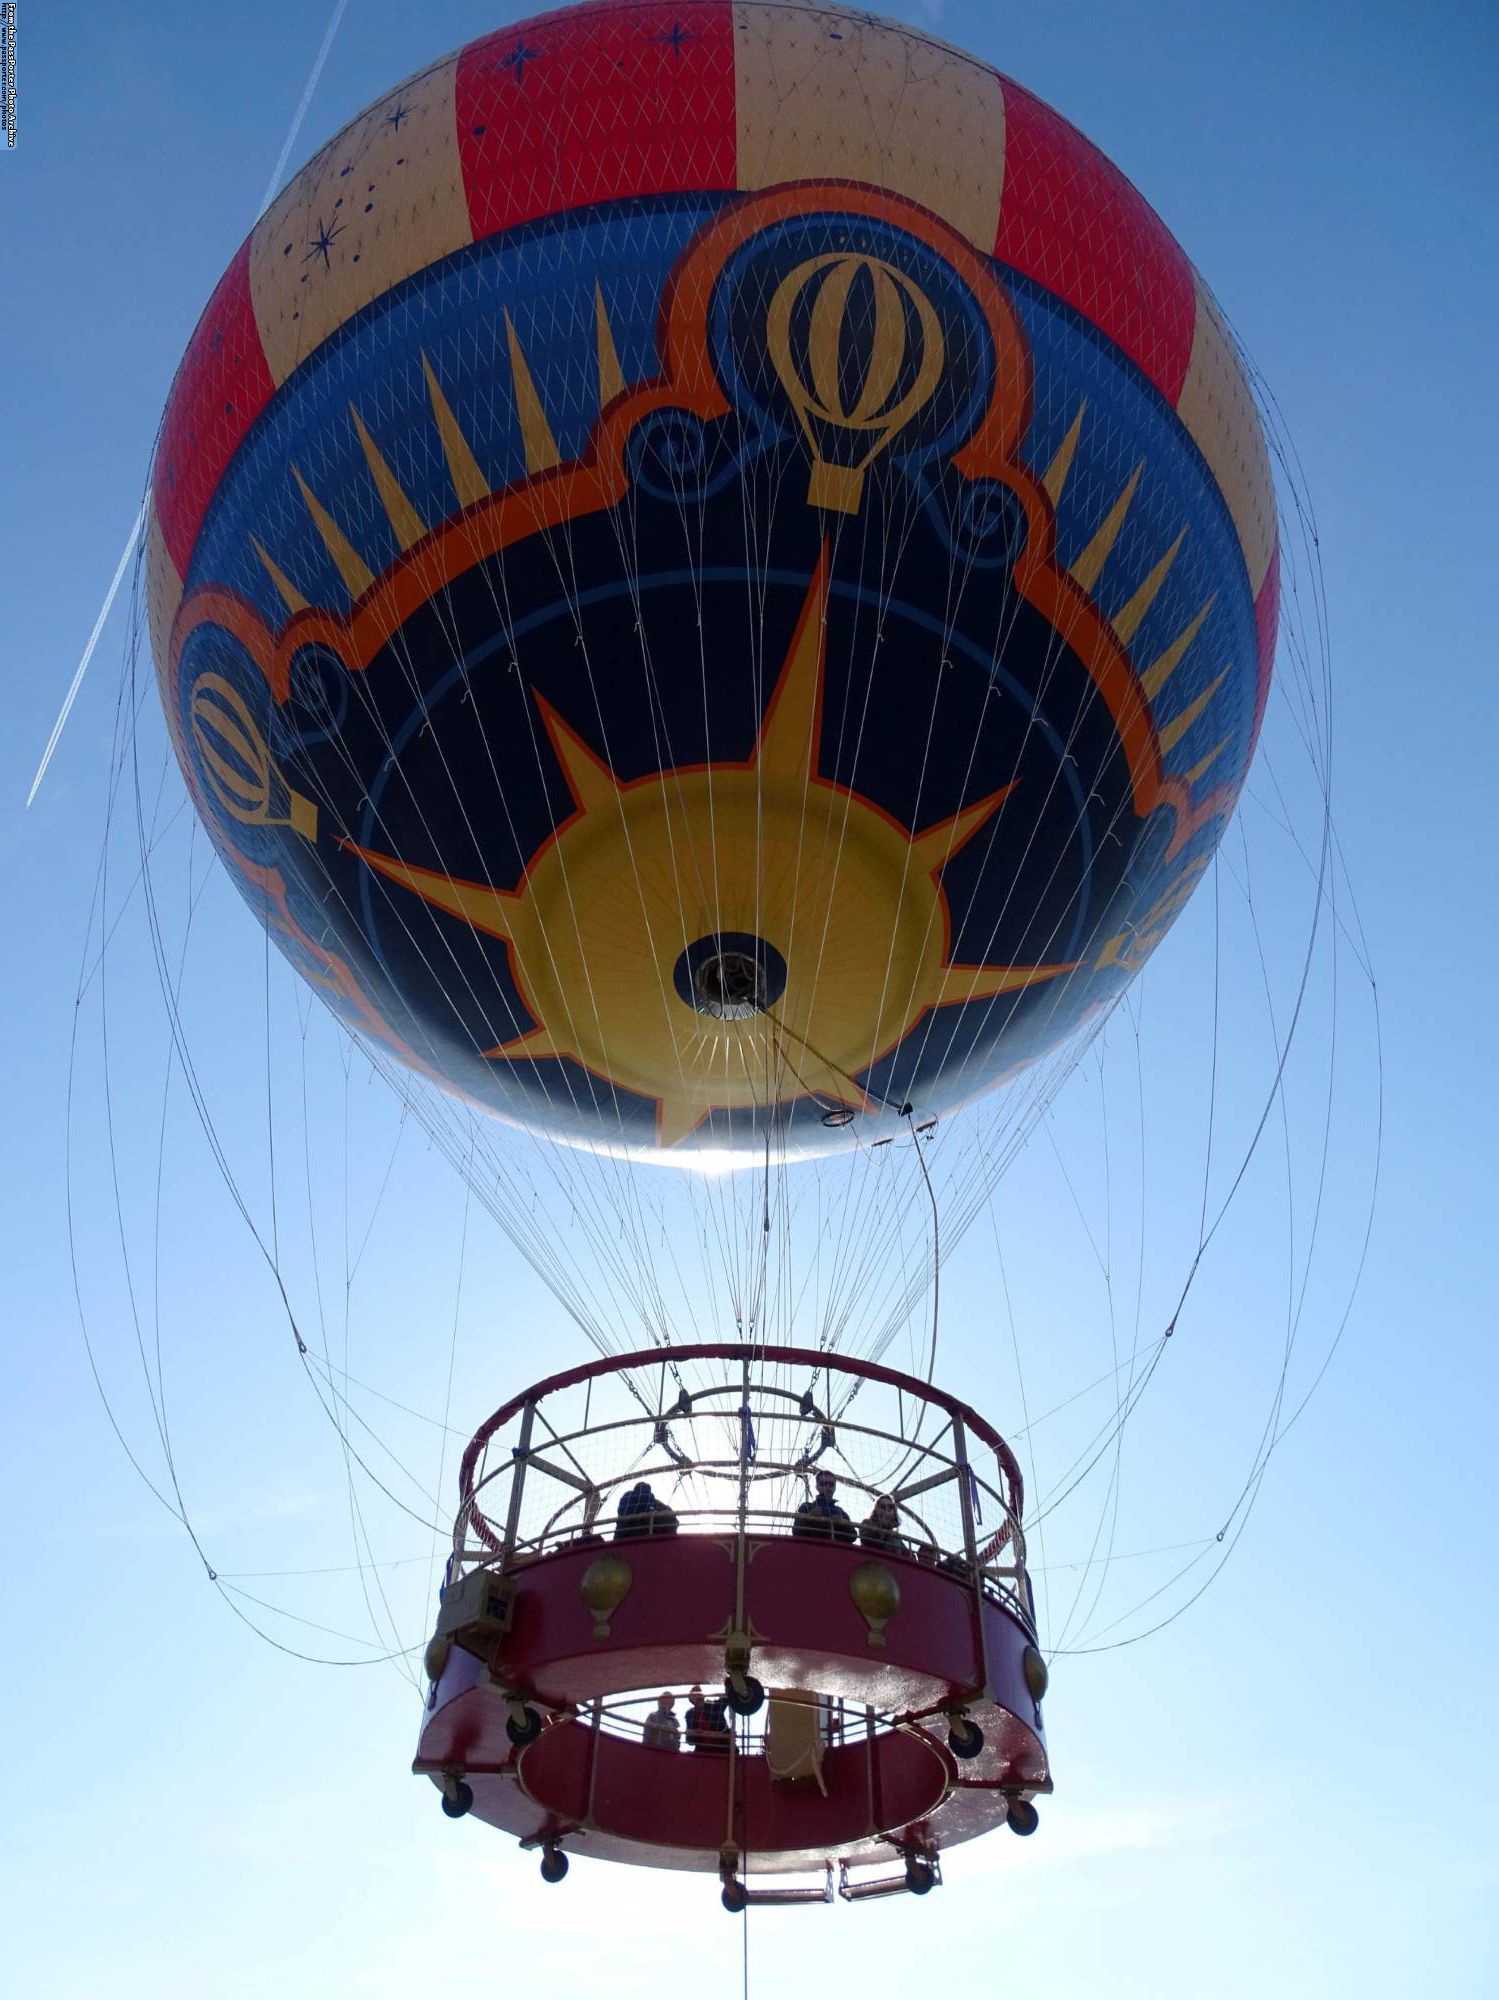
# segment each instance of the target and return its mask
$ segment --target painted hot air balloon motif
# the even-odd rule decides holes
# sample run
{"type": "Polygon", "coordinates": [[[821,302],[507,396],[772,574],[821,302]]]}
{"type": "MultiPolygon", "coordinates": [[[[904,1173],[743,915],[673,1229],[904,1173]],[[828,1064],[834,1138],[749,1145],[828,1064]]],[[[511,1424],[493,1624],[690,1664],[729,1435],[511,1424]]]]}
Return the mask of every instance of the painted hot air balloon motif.
{"type": "Polygon", "coordinates": [[[258,914],[349,1023],[468,1099],[563,1138],[635,1151],[818,1150],[876,1137],[907,1105],[928,1116],[963,1102],[1055,1046],[1119,992],[1168,929],[1212,855],[1247,771],[1269,682],[1277,604],[1275,512],[1262,434],[1230,337],[1187,260],[1138,194],[1074,129],[1016,85],[929,38],[843,10],[748,0],[567,9],[477,42],[392,92],[325,147],[266,213],[215,292],[172,389],[154,474],[152,629],[169,723],[199,811],[258,914]]]}

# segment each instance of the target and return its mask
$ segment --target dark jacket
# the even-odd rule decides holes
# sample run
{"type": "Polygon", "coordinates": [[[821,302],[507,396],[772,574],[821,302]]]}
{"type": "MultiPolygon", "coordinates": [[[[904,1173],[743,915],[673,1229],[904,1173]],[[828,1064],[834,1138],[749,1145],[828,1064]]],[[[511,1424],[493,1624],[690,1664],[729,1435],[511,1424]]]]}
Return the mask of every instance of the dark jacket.
{"type": "Polygon", "coordinates": [[[845,1510],[831,1499],[819,1495],[802,1503],[796,1511],[792,1531],[794,1537],[825,1539],[853,1545],[856,1539],[856,1530],[845,1510]]]}
{"type": "Polygon", "coordinates": [[[693,1704],[687,1708],[685,1723],[686,1741],[692,1750],[712,1754],[727,1754],[730,1746],[731,1732],[727,1716],[727,1703],[721,1698],[707,1698],[701,1705],[693,1704]]]}
{"type": "Polygon", "coordinates": [[[675,1512],[658,1499],[645,1482],[641,1482],[624,1494],[618,1504],[614,1541],[650,1536],[675,1535],[678,1529],[678,1521],[675,1512]]]}
{"type": "Polygon", "coordinates": [[[871,1515],[860,1524],[857,1536],[862,1547],[884,1553],[904,1553],[905,1545],[896,1529],[883,1526],[871,1515]]]}

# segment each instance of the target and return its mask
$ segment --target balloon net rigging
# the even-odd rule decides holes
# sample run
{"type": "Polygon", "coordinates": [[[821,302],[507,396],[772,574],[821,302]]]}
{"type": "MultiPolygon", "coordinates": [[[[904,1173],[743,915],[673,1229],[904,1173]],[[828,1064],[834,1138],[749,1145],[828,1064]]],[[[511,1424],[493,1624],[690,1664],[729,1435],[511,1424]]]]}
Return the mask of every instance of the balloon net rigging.
{"type": "MultiPolygon", "coordinates": [[[[290,302],[276,323],[298,383],[245,438],[192,555],[254,637],[322,607],[357,606],[357,671],[325,632],[277,664],[286,697],[264,721],[223,607],[189,639],[163,728],[145,638],[172,610],[137,576],[76,1028],[69,1180],[79,1298],[100,1387],[139,1472],[240,1615],[291,1651],[410,1663],[451,1523],[456,1458],[496,1392],[588,1346],[610,1356],[701,1340],[802,1346],[956,1378],[1018,1444],[1032,1497],[1032,1563],[1049,1652],[1120,1643],[1172,1618],[1222,1566],[1341,1329],[1361,1262],[1379,1152],[1377,1008],[1331,812],[1330,660],[1313,517],[1277,412],[1260,393],[1282,500],[1280,657],[1255,763],[1224,838],[1213,821],[1160,895],[1132,843],[1142,776],[1073,685],[1076,642],[996,578],[1028,547],[1012,484],[950,477],[953,438],[1000,424],[1006,339],[1037,356],[1019,483],[1056,517],[1056,564],[1138,649],[1172,783],[1193,796],[1250,751],[1254,702],[1221,719],[1222,660],[1253,640],[1253,603],[1219,602],[1214,531],[1182,529],[1183,482],[1137,379],[1017,278],[1011,307],[976,309],[917,227],[768,215],[763,268],[703,198],[597,222],[519,233],[501,257],[444,261],[319,349],[290,302]],[[750,383],[732,418],[630,401],[671,359],[655,343],[668,273],[675,279],[680,342],[717,340],[718,376],[750,383]],[[550,499],[602,430],[617,437],[622,484],[606,507],[550,499]],[[241,846],[236,897],[178,775],[173,730],[241,846]],[[511,492],[497,544],[424,578],[470,535],[511,492]],[[357,943],[385,1011],[369,1013],[343,973],[357,943]],[[795,410],[746,434],[760,377],[795,410]],[[419,611],[376,581],[402,566],[426,591],[419,611]],[[1136,863],[1146,885],[1116,935],[1121,884],[1136,863]]],[[[709,1380],[644,1366],[627,1379],[646,1412],[709,1380]]],[[[303,263],[275,205],[254,239],[274,269],[303,263]]],[[[564,207],[563,148],[541,160],[538,213],[564,207]]],[[[376,206],[407,157],[394,150],[351,197],[376,206]]]]}

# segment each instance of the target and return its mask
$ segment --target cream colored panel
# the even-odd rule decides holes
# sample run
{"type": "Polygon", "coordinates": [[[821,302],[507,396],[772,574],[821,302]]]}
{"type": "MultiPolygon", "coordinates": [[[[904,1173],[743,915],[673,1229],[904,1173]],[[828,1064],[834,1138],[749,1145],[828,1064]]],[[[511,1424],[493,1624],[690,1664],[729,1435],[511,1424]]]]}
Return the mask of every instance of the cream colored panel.
{"type": "Polygon", "coordinates": [[[1252,593],[1258,595],[1277,542],[1277,515],[1272,476],[1260,419],[1231,336],[1200,277],[1197,281],[1197,317],[1190,363],[1176,409],[1213,473],[1234,522],[1244,554],[1252,593]]]}
{"type": "Polygon", "coordinates": [[[892,191],[937,213],[986,255],[994,250],[1004,168],[1004,107],[996,74],[945,47],[844,9],[740,1],[735,8],[739,183],[746,191],[804,179],[847,179],[892,191]]]}
{"type": "Polygon", "coordinates": [[[318,154],[275,202],[254,231],[249,258],[252,300],[271,373],[278,384],[324,339],[359,309],[406,277],[472,241],[456,136],[454,103],[455,57],[428,70],[379,101],[318,154]]]}
{"type": "Polygon", "coordinates": [[[164,680],[167,664],[167,649],[172,625],[183,594],[183,583],[166,548],[153,502],[149,508],[146,532],[146,585],[148,621],[153,656],[159,677],[164,680]]]}

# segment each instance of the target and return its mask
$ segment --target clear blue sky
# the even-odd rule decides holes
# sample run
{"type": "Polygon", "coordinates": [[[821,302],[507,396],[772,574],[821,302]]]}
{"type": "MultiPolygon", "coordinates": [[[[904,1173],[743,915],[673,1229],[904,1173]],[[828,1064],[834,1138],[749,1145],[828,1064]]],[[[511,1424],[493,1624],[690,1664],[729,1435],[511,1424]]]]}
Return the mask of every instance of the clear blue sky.
{"type": "MultiPolygon", "coordinates": [[[[752,1986],[765,1993],[926,1990],[935,1972],[1069,2000],[1490,1994],[1498,1990],[1494,1546],[1496,1060],[1487,1006],[1499,980],[1489,819],[1499,700],[1490,606],[1499,511],[1494,504],[1499,25],[1486,5],[1331,4],[1000,9],[985,0],[893,4],[1021,78],[1080,125],[1137,181],[1211,280],[1276,390],[1317,504],[1336,664],[1336,811],[1380,982],[1386,1061],[1385,1179],[1360,1305],[1321,1393],[1279,1454],[1238,1556],[1196,1610],[1152,1642],[1059,1665],[1048,1718],[1059,1783],[1040,1836],[961,1851],[939,1899],[754,1920],[752,1986]]],[[[100,827],[125,620],[117,616],[39,803],[21,812],[31,773],[135,510],[164,393],[199,308],[253,215],[330,11],[282,0],[247,9],[21,0],[20,146],[0,163],[5,413],[0,569],[11,718],[0,754],[0,838],[7,905],[4,1378],[0,1477],[11,1706],[0,1800],[0,1984],[29,2000],[400,1994],[454,1972],[570,1993],[738,1993],[741,1937],[706,1884],[580,1866],[558,1892],[478,1825],[450,1826],[407,1772],[415,1721],[409,1687],[392,1673],[305,1668],[266,1649],[234,1621],[120,1455],[91,1386],[72,1301],[63,1156],[69,1032],[100,827]]],[[[184,1137],[169,1192],[199,1220],[168,1237],[173,1325],[201,1303],[200,1337],[172,1356],[173,1431],[200,1525],[241,1570],[351,1561],[343,1471],[226,1204],[184,1137]]],[[[381,1238],[350,1301],[359,1347],[388,1391],[440,1412],[451,1328],[461,1331],[453,1410],[463,1426],[574,1341],[497,1234],[474,1218],[454,1322],[462,1197],[420,1148],[399,1162],[400,1241],[381,1238]]],[[[1211,1534],[1226,1487],[1213,1455],[1242,1453],[1262,1411],[1278,1333],[1232,1303],[1254,1297],[1256,1246],[1285,1230],[1271,1174],[1251,1186],[1231,1250],[1135,1451],[1130,1518],[1161,1542],[1211,1534]]],[[[522,10],[501,0],[351,0],[296,158],[403,73],[522,10]]],[[[1031,1334],[1049,1306],[1068,1326],[1056,1381],[1085,1380],[1102,1341],[1042,1164],[1000,1209],[1031,1334]]],[[[976,1239],[951,1301],[946,1365],[1005,1428],[1015,1424],[976,1239]]],[[[1356,1242],[1364,1184],[1341,1158],[1328,1239],[1356,1242]]],[[[198,976],[258,963],[228,906],[198,976]]],[[[1202,926],[1183,928],[1178,982],[1202,1002],[1202,926]]],[[[148,1021],[154,989],[127,958],[119,1005],[148,1021]]],[[[127,1118],[160,1111],[160,1068],[126,1090],[127,1118]]],[[[429,1538],[384,1523],[379,1554],[426,1557],[429,1538]]],[[[419,1615],[427,1567],[392,1572],[403,1615],[419,1615]]],[[[106,1315],[100,1337],[122,1383],[133,1335],[106,1315]]],[[[1296,883],[1271,860],[1258,892],[1270,910],[1296,883]]],[[[408,1425],[400,1437],[437,1477],[433,1437],[408,1425]]],[[[355,1208],[368,1215],[378,1174],[358,1169],[355,1208]]],[[[228,1112],[252,1134],[250,1092],[228,1112]]]]}

